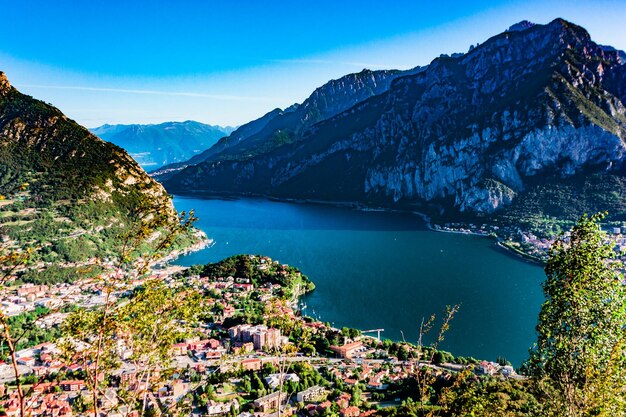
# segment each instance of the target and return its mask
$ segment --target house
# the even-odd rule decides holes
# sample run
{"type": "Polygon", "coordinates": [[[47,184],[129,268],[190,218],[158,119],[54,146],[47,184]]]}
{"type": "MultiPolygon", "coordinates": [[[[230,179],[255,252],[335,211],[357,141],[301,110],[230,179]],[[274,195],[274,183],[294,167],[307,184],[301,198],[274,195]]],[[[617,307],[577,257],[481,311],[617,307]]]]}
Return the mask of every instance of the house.
{"type": "Polygon", "coordinates": [[[40,353],[40,361],[43,363],[47,363],[52,362],[53,359],[51,354],[47,353],[40,353]]]}
{"type": "Polygon", "coordinates": [[[221,344],[219,340],[215,339],[209,339],[207,342],[207,344],[208,348],[213,349],[217,349],[221,347],[221,344]]]}
{"type": "Polygon", "coordinates": [[[79,380],[67,380],[65,381],[60,381],[59,385],[63,391],[67,391],[74,392],[82,390],[86,387],[83,381],[79,380]]]}
{"type": "Polygon", "coordinates": [[[482,361],[477,367],[478,372],[487,375],[495,375],[498,371],[500,367],[497,363],[492,362],[482,361]]]}
{"type": "Polygon", "coordinates": [[[247,353],[254,351],[254,344],[251,342],[245,343],[239,342],[235,342],[235,345],[237,354],[241,355],[245,355],[247,353]]]}
{"type": "Polygon", "coordinates": [[[45,415],[53,416],[58,417],[72,417],[73,413],[72,409],[68,401],[59,400],[51,398],[52,399],[46,399],[44,404],[45,408],[45,415]]]}
{"type": "Polygon", "coordinates": [[[359,408],[355,406],[351,406],[346,408],[342,410],[341,411],[340,413],[342,417],[359,417],[360,413],[360,412],[359,408]]]}
{"type": "Polygon", "coordinates": [[[187,344],[185,343],[177,343],[172,346],[172,355],[176,356],[180,356],[188,354],[187,353],[187,344]]]}
{"type": "Polygon", "coordinates": [[[278,374],[271,374],[266,377],[265,380],[269,387],[273,389],[279,387],[282,378],[283,382],[291,381],[296,383],[300,381],[299,377],[295,374],[282,374],[276,373],[278,374]]]}
{"type": "Polygon", "coordinates": [[[323,386],[316,385],[296,394],[296,398],[297,402],[310,402],[319,401],[326,395],[326,391],[323,386]]]}
{"type": "Polygon", "coordinates": [[[366,348],[362,342],[352,342],[354,343],[349,343],[342,346],[331,346],[330,349],[342,358],[351,358],[355,357],[358,353],[363,352],[366,348]]]}
{"type": "Polygon", "coordinates": [[[241,362],[242,368],[247,371],[250,370],[260,370],[262,367],[262,363],[260,359],[256,358],[249,358],[251,359],[246,359],[242,361],[241,362]]]}
{"type": "Polygon", "coordinates": [[[30,366],[34,366],[36,363],[36,359],[32,357],[26,356],[27,357],[22,357],[17,359],[17,364],[22,365],[30,366]]]}
{"type": "Polygon", "coordinates": [[[205,349],[209,342],[209,340],[198,340],[200,341],[196,341],[188,343],[187,348],[188,350],[193,351],[202,350],[200,349],[205,349]]]}
{"type": "Polygon", "coordinates": [[[37,366],[32,368],[33,374],[40,377],[48,374],[49,370],[47,367],[41,366],[37,366]]]}
{"type": "Polygon", "coordinates": [[[237,400],[233,399],[232,401],[226,402],[218,402],[211,400],[207,403],[207,413],[209,416],[227,414],[232,410],[230,409],[239,410],[239,404],[237,400]]]}
{"type": "Polygon", "coordinates": [[[121,383],[126,384],[132,384],[137,381],[137,375],[136,371],[132,370],[124,370],[120,375],[120,379],[121,383]]]}
{"type": "Polygon", "coordinates": [[[268,395],[261,397],[254,401],[254,408],[262,412],[269,412],[270,410],[274,410],[278,409],[280,402],[286,398],[286,394],[277,391],[268,395]]]}
{"type": "Polygon", "coordinates": [[[159,389],[158,394],[159,397],[173,397],[176,399],[182,396],[185,392],[185,385],[182,381],[178,380],[174,380],[168,385],[159,389]]]}
{"type": "Polygon", "coordinates": [[[222,356],[225,351],[223,349],[221,350],[208,350],[204,352],[204,355],[205,359],[209,360],[210,359],[218,359],[222,356]]]}
{"type": "Polygon", "coordinates": [[[33,386],[32,389],[33,393],[43,394],[45,393],[49,393],[53,392],[55,387],[57,386],[57,382],[49,382],[45,383],[40,383],[33,386]]]}
{"type": "Polygon", "coordinates": [[[233,306],[229,305],[225,305],[223,309],[223,317],[225,318],[229,318],[235,315],[236,310],[233,306]]]}
{"type": "Polygon", "coordinates": [[[65,367],[68,372],[77,372],[81,370],[82,370],[82,366],[78,364],[72,364],[70,365],[65,367]]]}
{"type": "Polygon", "coordinates": [[[379,372],[373,376],[369,379],[367,383],[367,389],[383,390],[387,388],[388,388],[388,384],[383,382],[383,378],[386,376],[386,372],[379,372]]]}
{"type": "Polygon", "coordinates": [[[328,400],[326,400],[318,405],[318,410],[320,413],[323,412],[328,409],[332,406],[332,403],[328,400]]]}
{"type": "Polygon", "coordinates": [[[500,371],[501,371],[502,375],[506,377],[511,377],[516,375],[515,369],[511,366],[509,365],[505,365],[507,366],[503,366],[500,371]]]}
{"type": "Polygon", "coordinates": [[[47,290],[48,290],[48,286],[44,285],[35,285],[31,283],[27,283],[21,285],[16,291],[18,297],[24,297],[28,295],[32,294],[36,296],[44,296],[47,290]]]}
{"type": "Polygon", "coordinates": [[[238,283],[233,285],[233,288],[236,289],[240,290],[244,292],[249,292],[253,290],[254,288],[253,284],[245,283],[238,283]]]}
{"type": "Polygon", "coordinates": [[[318,412],[318,406],[315,404],[309,404],[305,406],[304,410],[306,410],[306,414],[310,416],[313,416],[317,414],[318,412]]]}
{"type": "Polygon", "coordinates": [[[335,401],[338,406],[342,409],[348,408],[351,397],[351,395],[347,393],[342,393],[335,401]]]}

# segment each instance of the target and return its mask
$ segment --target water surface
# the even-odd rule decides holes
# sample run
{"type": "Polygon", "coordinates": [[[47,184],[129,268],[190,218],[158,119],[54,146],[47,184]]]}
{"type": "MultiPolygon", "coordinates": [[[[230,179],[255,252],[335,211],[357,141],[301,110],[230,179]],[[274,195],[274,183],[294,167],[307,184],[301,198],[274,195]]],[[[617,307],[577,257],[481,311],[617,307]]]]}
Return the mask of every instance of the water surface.
{"type": "Polygon", "coordinates": [[[517,366],[527,357],[527,353],[535,338],[534,328],[543,298],[540,285],[544,275],[541,267],[522,260],[498,248],[491,238],[429,231],[418,216],[410,214],[359,211],[328,206],[292,204],[252,199],[222,200],[174,197],[174,204],[178,210],[194,209],[199,220],[197,224],[216,243],[210,248],[181,258],[176,262],[182,265],[212,262],[240,253],[263,254],[300,268],[316,285],[316,290],[305,298],[307,315],[314,315],[339,327],[346,326],[368,329],[384,328],[383,338],[416,342],[421,319],[434,313],[441,315],[446,305],[462,304],[441,347],[456,354],[491,360],[503,355],[517,366]]]}

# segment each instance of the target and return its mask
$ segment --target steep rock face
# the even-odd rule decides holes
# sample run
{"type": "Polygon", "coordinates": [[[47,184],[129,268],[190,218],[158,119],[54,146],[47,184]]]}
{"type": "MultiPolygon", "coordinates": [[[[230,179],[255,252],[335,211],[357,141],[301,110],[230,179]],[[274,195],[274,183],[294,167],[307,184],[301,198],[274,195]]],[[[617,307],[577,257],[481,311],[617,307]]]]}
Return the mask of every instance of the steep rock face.
{"type": "Polygon", "coordinates": [[[359,73],[350,74],[336,80],[332,80],[314,91],[297,109],[303,126],[310,126],[319,121],[327,119],[344,111],[367,98],[380,94],[388,90],[393,80],[400,76],[412,74],[419,72],[421,68],[417,67],[408,71],[395,71],[391,70],[373,71],[365,69],[359,73]]]}
{"type": "Polygon", "coordinates": [[[558,18],[547,25],[524,25],[494,37],[464,55],[437,59],[424,69],[395,79],[387,91],[362,101],[338,115],[310,126],[300,140],[265,154],[240,158],[236,161],[214,160],[186,169],[165,184],[175,192],[224,192],[265,194],[279,197],[306,198],[336,201],[357,201],[391,206],[435,203],[460,211],[490,213],[508,204],[524,190],[528,182],[549,175],[564,178],[577,174],[602,172],[625,176],[626,111],[624,105],[626,67],[618,51],[595,44],[584,29],[558,18]]]}
{"type": "Polygon", "coordinates": [[[0,194],[11,195],[19,189],[26,189],[40,205],[52,204],[58,201],[74,202],[84,199],[95,199],[109,204],[113,210],[127,211],[137,205],[140,200],[164,208],[174,216],[175,212],[166,192],[162,186],[147,175],[125,151],[112,144],[103,141],[50,105],[23,94],[11,87],[4,73],[0,72],[0,194]]]}
{"type": "Polygon", "coordinates": [[[306,130],[316,123],[334,116],[368,98],[387,91],[392,81],[398,77],[419,72],[421,68],[417,67],[407,71],[388,70],[380,71],[373,71],[365,69],[359,73],[350,74],[336,80],[332,80],[317,89],[301,104],[295,104],[284,110],[276,109],[260,118],[242,126],[207,150],[183,163],[166,166],[151,174],[163,182],[185,167],[209,161],[240,159],[270,152],[279,147],[301,140],[306,130]]]}

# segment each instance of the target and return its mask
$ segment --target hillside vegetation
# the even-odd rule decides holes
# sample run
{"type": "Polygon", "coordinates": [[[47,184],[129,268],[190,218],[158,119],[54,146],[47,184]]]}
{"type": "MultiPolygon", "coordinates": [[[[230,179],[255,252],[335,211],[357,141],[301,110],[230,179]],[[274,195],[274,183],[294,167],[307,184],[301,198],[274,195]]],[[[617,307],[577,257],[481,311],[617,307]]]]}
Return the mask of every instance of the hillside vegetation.
{"type": "Polygon", "coordinates": [[[132,222],[150,213],[163,212],[173,222],[179,221],[169,197],[161,185],[149,177],[137,163],[121,148],[98,139],[85,128],[66,117],[55,107],[21,93],[10,85],[4,73],[0,72],[0,235],[3,241],[17,248],[35,247],[32,266],[41,270],[52,264],[75,268],[96,255],[105,258],[117,252],[115,241],[132,222]]]}

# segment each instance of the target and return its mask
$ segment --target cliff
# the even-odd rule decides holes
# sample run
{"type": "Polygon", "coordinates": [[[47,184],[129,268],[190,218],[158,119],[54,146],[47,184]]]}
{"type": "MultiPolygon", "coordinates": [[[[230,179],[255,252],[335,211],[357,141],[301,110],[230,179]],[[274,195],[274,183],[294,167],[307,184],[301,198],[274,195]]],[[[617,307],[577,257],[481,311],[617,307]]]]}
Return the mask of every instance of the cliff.
{"type": "MultiPolygon", "coordinates": [[[[560,18],[546,25],[520,24],[472,49],[468,53],[435,59],[429,66],[394,79],[387,90],[364,100],[334,116],[311,125],[291,143],[267,153],[210,161],[188,167],[164,184],[174,193],[224,193],[257,194],[289,198],[358,202],[370,205],[429,208],[435,212],[489,214],[508,206],[525,193],[546,181],[556,182],[595,175],[624,177],[625,173],[626,137],[625,83],[626,69],[621,51],[595,44],[584,29],[560,18]]],[[[613,191],[624,200],[626,193],[622,188],[613,191]]]]}

